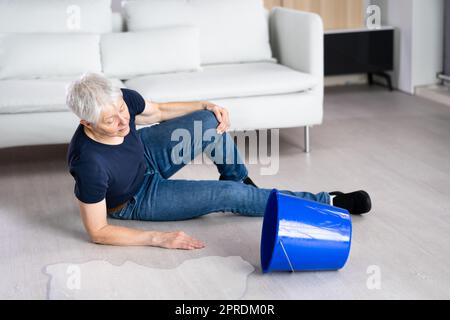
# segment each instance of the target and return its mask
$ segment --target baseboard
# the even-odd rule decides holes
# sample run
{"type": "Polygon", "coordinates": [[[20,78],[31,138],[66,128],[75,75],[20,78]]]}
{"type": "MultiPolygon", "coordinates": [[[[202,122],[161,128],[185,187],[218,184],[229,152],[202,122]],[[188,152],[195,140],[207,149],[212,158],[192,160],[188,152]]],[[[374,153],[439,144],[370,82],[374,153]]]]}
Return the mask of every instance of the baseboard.
{"type": "Polygon", "coordinates": [[[330,86],[340,86],[358,84],[367,84],[368,82],[367,78],[367,74],[356,74],[352,75],[348,75],[330,76],[326,76],[324,80],[325,87],[330,86]]]}
{"type": "Polygon", "coordinates": [[[415,88],[415,95],[429,100],[449,106],[450,106],[450,90],[447,86],[435,84],[431,84],[433,85],[423,86],[419,86],[415,88]]]}

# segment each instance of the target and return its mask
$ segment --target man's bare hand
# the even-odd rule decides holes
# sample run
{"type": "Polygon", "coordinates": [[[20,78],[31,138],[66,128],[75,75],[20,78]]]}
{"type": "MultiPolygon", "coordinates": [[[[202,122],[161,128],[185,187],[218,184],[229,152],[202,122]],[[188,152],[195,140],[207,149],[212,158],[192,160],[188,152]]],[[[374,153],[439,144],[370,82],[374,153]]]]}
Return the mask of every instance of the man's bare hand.
{"type": "Polygon", "coordinates": [[[212,111],[215,115],[219,123],[218,127],[217,128],[217,133],[221,134],[225,132],[229,129],[230,125],[230,120],[228,110],[223,107],[217,105],[213,103],[207,101],[203,101],[202,106],[207,110],[212,111]]]}
{"type": "Polygon", "coordinates": [[[170,249],[182,249],[187,250],[200,249],[205,247],[204,243],[188,235],[182,231],[176,231],[174,232],[160,232],[154,239],[154,245],[157,246],[170,249]]]}

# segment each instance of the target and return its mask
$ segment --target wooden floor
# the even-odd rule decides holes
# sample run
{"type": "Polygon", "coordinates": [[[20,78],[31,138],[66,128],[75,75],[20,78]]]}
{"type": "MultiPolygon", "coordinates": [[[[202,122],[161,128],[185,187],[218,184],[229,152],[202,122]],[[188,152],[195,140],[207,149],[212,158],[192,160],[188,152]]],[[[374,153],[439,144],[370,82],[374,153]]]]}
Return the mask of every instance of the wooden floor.
{"type": "MultiPolygon", "coordinates": [[[[91,244],[84,231],[73,196],[73,181],[67,170],[65,162],[66,145],[5,149],[0,151],[0,298],[45,299],[49,296],[49,277],[44,271],[48,265],[64,263],[81,264],[100,259],[118,267],[127,261],[151,268],[175,270],[185,261],[198,259],[198,274],[169,272],[171,286],[161,289],[161,297],[180,297],[179,288],[173,286],[174,278],[186,283],[193,281],[205,291],[218,290],[211,281],[202,281],[202,275],[210,271],[211,264],[201,264],[202,258],[213,256],[225,257],[238,256],[255,268],[247,277],[226,273],[231,281],[246,281],[246,287],[239,299],[397,299],[410,298],[415,299],[450,298],[450,107],[398,92],[391,92],[379,87],[354,86],[326,89],[324,124],[311,129],[311,154],[306,154],[301,151],[303,137],[302,128],[281,130],[279,173],[273,176],[261,176],[257,165],[248,166],[252,179],[262,187],[273,187],[316,192],[338,190],[347,191],[365,189],[372,195],[373,209],[369,215],[353,218],[353,240],[349,260],[342,270],[335,272],[323,272],[262,274],[260,269],[259,246],[262,219],[218,213],[182,222],[147,222],[111,220],[111,223],[147,229],[164,230],[180,229],[206,242],[207,248],[196,251],[183,251],[146,247],[116,247],[91,244]]],[[[219,177],[213,166],[189,165],[173,178],[213,179],[219,177]]],[[[200,296],[189,293],[189,286],[184,285],[185,297],[200,296]]],[[[104,284],[105,292],[114,284],[104,284]]],[[[138,285],[135,289],[138,294],[142,288],[138,285]]],[[[156,290],[151,297],[159,298],[156,290]]],[[[103,291],[101,284],[97,292],[103,291]]]]}

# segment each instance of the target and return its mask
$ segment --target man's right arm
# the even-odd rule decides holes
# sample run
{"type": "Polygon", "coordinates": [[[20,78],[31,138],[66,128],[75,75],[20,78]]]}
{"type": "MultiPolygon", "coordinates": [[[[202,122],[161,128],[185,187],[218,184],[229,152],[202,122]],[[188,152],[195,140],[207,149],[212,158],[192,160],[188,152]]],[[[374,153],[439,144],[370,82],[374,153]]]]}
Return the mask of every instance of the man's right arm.
{"type": "Polygon", "coordinates": [[[148,231],[135,229],[119,226],[109,225],[107,220],[106,203],[105,198],[101,201],[93,204],[84,203],[78,200],[79,204],[80,212],[84,226],[92,242],[99,244],[111,245],[128,246],[142,245],[145,246],[155,246],[174,249],[196,249],[203,248],[204,244],[200,241],[193,238],[181,231],[169,232],[148,231]]]}

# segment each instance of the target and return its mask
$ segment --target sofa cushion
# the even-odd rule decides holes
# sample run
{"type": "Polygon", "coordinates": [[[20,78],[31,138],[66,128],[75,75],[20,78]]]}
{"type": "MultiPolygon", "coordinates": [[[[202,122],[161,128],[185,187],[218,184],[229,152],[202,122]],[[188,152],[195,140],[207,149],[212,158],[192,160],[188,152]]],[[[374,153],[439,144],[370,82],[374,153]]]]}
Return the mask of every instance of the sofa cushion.
{"type": "Polygon", "coordinates": [[[25,34],[4,33],[0,37],[0,75],[0,79],[17,78],[36,78],[55,77],[77,75],[87,71],[96,72],[101,72],[101,66],[99,44],[99,35],[91,34],[25,34]]]}
{"type": "Polygon", "coordinates": [[[24,33],[29,32],[33,33],[48,32],[90,32],[94,33],[111,32],[112,28],[111,7],[111,0],[25,0],[3,1],[0,1],[0,32],[13,32],[24,33]]]}
{"type": "Polygon", "coordinates": [[[199,31],[197,27],[191,26],[180,27],[158,28],[143,32],[128,32],[104,34],[101,38],[101,51],[103,72],[108,76],[123,79],[128,79],[135,76],[148,74],[174,72],[196,70],[200,70],[199,35],[199,31]]]}
{"type": "MultiPolygon", "coordinates": [[[[0,80],[0,114],[11,113],[25,113],[36,112],[59,111],[68,111],[65,101],[66,91],[67,86],[76,78],[52,78],[54,79],[0,80]]],[[[115,79],[111,79],[116,86],[123,87],[125,85],[119,80],[115,79]]]]}
{"type": "Polygon", "coordinates": [[[213,64],[255,61],[273,61],[269,40],[268,24],[262,0],[149,0],[147,1],[126,1],[124,7],[128,30],[133,31],[139,31],[148,29],[178,25],[198,25],[200,29],[201,60],[202,64],[213,64]]]}
{"type": "Polygon", "coordinates": [[[252,63],[230,64],[204,66],[203,71],[197,72],[148,75],[131,79],[125,82],[126,86],[139,92],[146,98],[159,102],[206,100],[211,99],[279,94],[284,93],[301,92],[312,88],[319,83],[319,79],[308,74],[302,73],[276,63],[264,62],[256,62],[252,63]]]}
{"type": "Polygon", "coordinates": [[[125,21],[121,13],[119,12],[113,12],[112,15],[112,32],[123,32],[125,29],[125,21]]]}

